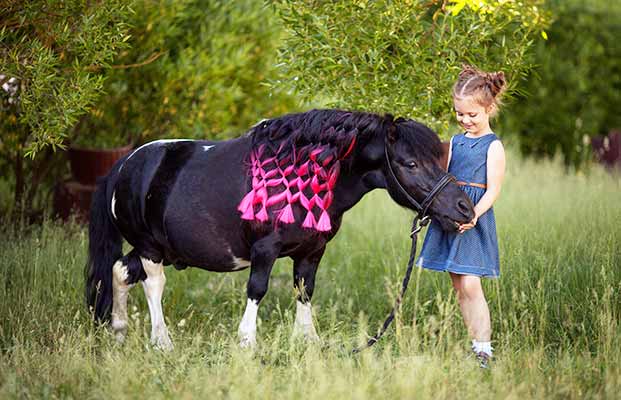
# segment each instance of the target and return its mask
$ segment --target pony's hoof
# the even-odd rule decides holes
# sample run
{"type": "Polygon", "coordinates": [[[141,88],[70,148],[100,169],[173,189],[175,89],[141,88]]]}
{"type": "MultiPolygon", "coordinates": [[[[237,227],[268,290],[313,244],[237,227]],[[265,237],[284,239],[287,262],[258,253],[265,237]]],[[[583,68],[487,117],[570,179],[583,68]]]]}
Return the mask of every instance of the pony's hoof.
{"type": "Polygon", "coordinates": [[[294,325],[292,336],[293,339],[297,339],[301,338],[308,342],[319,342],[320,338],[315,329],[313,325],[294,325]]]}
{"type": "Polygon", "coordinates": [[[256,348],[256,336],[254,335],[249,334],[243,335],[240,334],[240,339],[239,344],[240,348],[245,349],[249,349],[251,350],[256,348]]]}
{"type": "Polygon", "coordinates": [[[172,342],[168,334],[164,335],[152,338],[151,341],[152,344],[156,349],[167,352],[172,351],[174,347],[172,342]]]}

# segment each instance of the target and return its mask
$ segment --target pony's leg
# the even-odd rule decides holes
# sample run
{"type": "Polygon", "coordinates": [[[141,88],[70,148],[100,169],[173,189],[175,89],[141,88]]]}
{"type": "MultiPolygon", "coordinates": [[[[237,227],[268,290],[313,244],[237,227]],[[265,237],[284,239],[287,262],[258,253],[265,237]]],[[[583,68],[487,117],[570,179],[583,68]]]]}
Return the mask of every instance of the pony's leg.
{"type": "Polygon", "coordinates": [[[251,250],[251,270],[249,280],[247,286],[247,305],[241,322],[239,326],[238,333],[240,341],[240,346],[244,348],[248,347],[253,348],[256,344],[256,322],[259,303],[266,293],[268,289],[269,279],[272,267],[280,251],[282,245],[277,234],[274,233],[254,243],[251,250]]]}
{"type": "Polygon", "coordinates": [[[127,301],[129,291],[133,285],[127,284],[129,276],[127,263],[122,260],[124,259],[119,259],[113,266],[113,300],[111,316],[111,327],[117,341],[120,343],[124,342],[127,331],[128,324],[127,301]]]}
{"type": "Polygon", "coordinates": [[[296,314],[293,331],[293,336],[297,337],[301,336],[308,340],[314,341],[319,339],[313,321],[312,316],[311,299],[314,291],[315,277],[318,266],[326,246],[304,258],[294,260],[294,267],[293,271],[294,277],[294,285],[297,294],[296,309],[296,314]]]}
{"type": "Polygon", "coordinates": [[[171,350],[173,347],[164,319],[161,301],[166,279],[163,268],[163,264],[155,262],[141,256],[142,265],[147,277],[142,282],[149,308],[151,321],[151,343],[156,347],[163,350],[171,350]]]}

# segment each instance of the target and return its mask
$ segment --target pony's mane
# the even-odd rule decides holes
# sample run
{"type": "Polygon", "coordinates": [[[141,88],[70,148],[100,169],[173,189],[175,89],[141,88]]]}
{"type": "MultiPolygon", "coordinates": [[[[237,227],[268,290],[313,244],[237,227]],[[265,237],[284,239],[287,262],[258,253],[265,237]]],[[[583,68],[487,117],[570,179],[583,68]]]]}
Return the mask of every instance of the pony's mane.
{"type": "Polygon", "coordinates": [[[438,162],[443,154],[442,144],[437,134],[424,124],[411,120],[401,118],[397,118],[394,122],[396,127],[397,133],[399,140],[408,143],[408,147],[416,150],[416,155],[418,159],[424,162],[438,162]]]}
{"type": "Polygon", "coordinates": [[[301,224],[303,228],[326,232],[332,229],[327,210],[333,202],[333,191],[339,175],[342,163],[350,159],[357,145],[367,142],[377,134],[385,135],[388,129],[396,129],[396,133],[420,148],[430,151],[429,157],[439,157],[441,153],[440,143],[436,135],[423,125],[407,120],[393,121],[393,117],[368,113],[337,110],[312,110],[307,112],[287,115],[275,119],[262,121],[252,128],[248,134],[252,141],[252,149],[249,158],[249,169],[252,176],[252,188],[244,197],[238,207],[243,220],[266,222],[272,218],[273,222],[289,224],[296,222],[293,207],[296,203],[307,212],[301,224]],[[421,126],[431,133],[431,138],[426,131],[418,138],[409,136],[418,136],[417,132],[409,132],[421,126]]]}

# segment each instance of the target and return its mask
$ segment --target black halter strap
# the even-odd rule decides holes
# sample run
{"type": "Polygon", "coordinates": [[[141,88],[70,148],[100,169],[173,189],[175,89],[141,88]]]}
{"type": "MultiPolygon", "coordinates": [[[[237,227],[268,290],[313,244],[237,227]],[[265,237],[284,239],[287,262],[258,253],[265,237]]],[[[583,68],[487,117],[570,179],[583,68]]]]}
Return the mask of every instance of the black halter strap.
{"type": "Polygon", "coordinates": [[[425,198],[422,204],[418,203],[408,192],[403,186],[393,171],[390,158],[388,154],[387,143],[384,147],[385,158],[390,176],[405,197],[417,211],[417,214],[413,221],[412,230],[410,235],[412,242],[410,256],[400,292],[390,313],[384,322],[378,333],[369,339],[365,345],[355,348],[352,353],[358,353],[363,350],[372,346],[381,338],[393,320],[397,309],[399,308],[408,286],[416,256],[417,236],[422,227],[427,225],[429,221],[429,217],[427,213],[429,207],[441,190],[447,186],[450,182],[455,181],[454,177],[447,173],[443,176],[425,198]]]}

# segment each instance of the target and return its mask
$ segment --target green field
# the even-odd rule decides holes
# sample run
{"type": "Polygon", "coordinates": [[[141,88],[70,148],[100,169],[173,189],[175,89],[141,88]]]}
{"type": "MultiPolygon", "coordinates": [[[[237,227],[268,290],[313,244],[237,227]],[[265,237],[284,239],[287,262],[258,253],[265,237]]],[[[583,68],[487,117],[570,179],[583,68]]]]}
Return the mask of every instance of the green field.
{"type": "Polygon", "coordinates": [[[385,192],[373,192],[345,216],[343,227],[329,247],[319,270],[313,303],[320,344],[290,341],[295,309],[290,260],[280,260],[273,271],[269,292],[259,308],[258,347],[254,353],[238,349],[235,333],[246,303],[245,288],[248,271],[228,274],[168,269],[163,309],[176,348],[168,354],[149,347],[149,314],[141,287],[135,287],[129,296],[130,325],[126,344],[118,346],[106,329],[93,327],[83,301],[83,270],[88,236],[81,226],[47,222],[40,226],[3,226],[0,238],[0,398],[232,398],[302,398],[307,399],[424,398],[618,398],[621,388],[621,180],[593,167],[587,174],[567,175],[558,162],[533,163],[510,155],[505,185],[495,208],[500,240],[501,278],[484,282],[492,314],[496,360],[489,371],[480,370],[468,352],[469,342],[447,274],[415,271],[401,313],[380,344],[358,356],[350,355],[350,349],[380,327],[395,298],[408,259],[411,213],[394,205],[385,192]]]}

